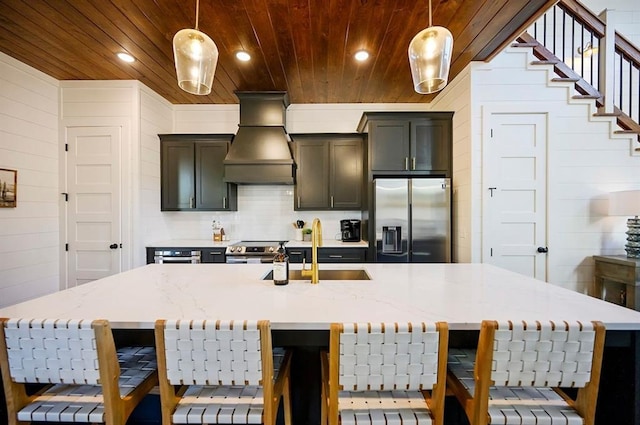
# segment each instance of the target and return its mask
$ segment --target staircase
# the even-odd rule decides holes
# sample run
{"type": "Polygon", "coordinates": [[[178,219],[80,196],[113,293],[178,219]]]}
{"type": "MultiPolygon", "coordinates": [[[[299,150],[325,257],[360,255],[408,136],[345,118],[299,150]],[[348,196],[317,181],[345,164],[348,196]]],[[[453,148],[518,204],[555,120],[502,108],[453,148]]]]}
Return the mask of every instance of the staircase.
{"type": "Polygon", "coordinates": [[[560,0],[525,32],[517,38],[514,47],[530,48],[537,60],[531,64],[552,65],[557,77],[552,80],[573,83],[575,88],[575,99],[594,99],[598,108],[597,116],[614,116],[619,129],[614,133],[621,134],[636,134],[634,140],[639,143],[633,149],[633,155],[640,155],[640,50],[618,33],[606,28],[606,23],[575,0],[560,0]]]}

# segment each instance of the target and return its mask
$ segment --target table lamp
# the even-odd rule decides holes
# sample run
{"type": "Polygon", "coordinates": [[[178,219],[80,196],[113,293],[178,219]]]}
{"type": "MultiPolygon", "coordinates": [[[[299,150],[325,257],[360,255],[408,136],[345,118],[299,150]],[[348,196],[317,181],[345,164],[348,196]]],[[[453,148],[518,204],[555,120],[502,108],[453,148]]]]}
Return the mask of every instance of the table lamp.
{"type": "Polygon", "coordinates": [[[640,258],[640,220],[637,215],[640,215],[640,190],[628,190],[626,191],[614,192],[610,194],[609,201],[609,215],[624,216],[630,217],[627,221],[627,242],[625,246],[625,250],[628,258],[640,258]],[[630,216],[634,216],[632,219],[630,216]]]}

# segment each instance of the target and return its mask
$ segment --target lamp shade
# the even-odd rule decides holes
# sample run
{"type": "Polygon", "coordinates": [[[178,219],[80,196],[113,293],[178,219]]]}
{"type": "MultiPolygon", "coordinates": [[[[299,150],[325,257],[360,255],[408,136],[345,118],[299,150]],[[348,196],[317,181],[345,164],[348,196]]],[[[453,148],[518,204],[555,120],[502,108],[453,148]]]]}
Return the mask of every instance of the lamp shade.
{"type": "Polygon", "coordinates": [[[173,39],[174,58],[178,83],[179,87],[187,92],[198,95],[205,95],[210,94],[219,54],[217,47],[211,38],[205,34],[195,29],[184,29],[177,32],[173,39]]]}
{"type": "Polygon", "coordinates": [[[447,85],[453,46],[453,37],[450,31],[446,28],[438,26],[431,26],[416,34],[409,45],[408,54],[413,82],[414,88],[417,93],[426,94],[436,92],[443,89],[447,85]]]}
{"type": "Polygon", "coordinates": [[[636,216],[640,215],[640,190],[628,190],[626,191],[622,191],[610,193],[609,198],[609,215],[616,216],[636,216]]]}

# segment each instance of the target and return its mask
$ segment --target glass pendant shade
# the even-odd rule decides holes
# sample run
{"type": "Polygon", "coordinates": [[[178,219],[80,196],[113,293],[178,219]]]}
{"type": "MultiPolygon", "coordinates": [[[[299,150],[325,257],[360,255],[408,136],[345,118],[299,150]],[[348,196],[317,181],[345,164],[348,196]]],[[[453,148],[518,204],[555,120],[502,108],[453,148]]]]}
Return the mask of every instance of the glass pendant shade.
{"type": "Polygon", "coordinates": [[[443,89],[447,85],[453,46],[453,37],[450,31],[446,28],[438,26],[431,26],[416,34],[409,45],[408,53],[412,77],[415,91],[420,94],[429,94],[443,89]]]}
{"type": "Polygon", "coordinates": [[[184,29],[177,32],[173,39],[174,60],[175,64],[178,83],[179,87],[185,91],[197,95],[208,95],[211,91],[213,81],[218,59],[218,48],[210,37],[196,29],[184,29]]]}

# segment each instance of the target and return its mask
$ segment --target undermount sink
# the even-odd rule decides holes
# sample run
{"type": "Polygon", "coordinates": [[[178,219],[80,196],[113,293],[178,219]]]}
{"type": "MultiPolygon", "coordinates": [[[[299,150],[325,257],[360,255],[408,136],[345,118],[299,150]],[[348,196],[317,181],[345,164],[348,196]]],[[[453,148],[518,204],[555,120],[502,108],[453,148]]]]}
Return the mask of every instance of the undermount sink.
{"type": "MultiPolygon", "coordinates": [[[[365,269],[319,269],[319,281],[326,280],[371,280],[371,278],[365,269]]],[[[289,270],[289,280],[310,280],[310,277],[306,276],[302,276],[302,270],[289,270]]],[[[263,280],[272,280],[274,275],[270,272],[263,277],[263,280]]]]}

